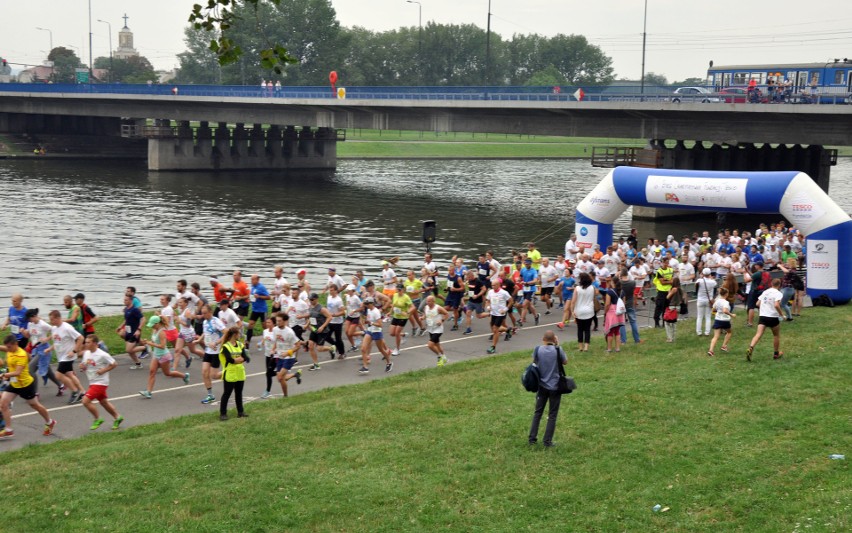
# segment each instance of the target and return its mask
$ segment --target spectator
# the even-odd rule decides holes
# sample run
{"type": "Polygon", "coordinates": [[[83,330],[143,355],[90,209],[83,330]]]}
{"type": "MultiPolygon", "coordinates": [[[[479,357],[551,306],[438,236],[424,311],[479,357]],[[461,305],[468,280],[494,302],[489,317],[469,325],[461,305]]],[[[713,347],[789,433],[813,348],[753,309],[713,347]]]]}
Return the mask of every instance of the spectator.
{"type": "Polygon", "coordinates": [[[560,374],[559,364],[567,364],[567,356],[558,344],[558,340],[552,330],[547,330],[543,337],[544,344],[535,348],[533,352],[533,360],[539,368],[540,378],[539,387],[536,397],[536,404],[529,435],[529,444],[533,445],[537,443],[539,424],[544,411],[545,405],[549,403],[548,417],[543,441],[543,445],[548,448],[552,447],[556,444],[552,441],[555,430],[558,413],[561,401],[561,393],[557,391],[560,374]]]}

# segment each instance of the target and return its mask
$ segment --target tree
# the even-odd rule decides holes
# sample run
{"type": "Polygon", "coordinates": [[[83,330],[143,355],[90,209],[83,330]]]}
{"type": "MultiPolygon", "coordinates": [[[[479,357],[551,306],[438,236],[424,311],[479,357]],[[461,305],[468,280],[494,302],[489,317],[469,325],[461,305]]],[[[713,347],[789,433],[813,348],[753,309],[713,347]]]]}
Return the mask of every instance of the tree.
{"type": "Polygon", "coordinates": [[[645,85],[667,86],[669,83],[665,75],[648,72],[645,75],[645,85]]]}
{"type": "Polygon", "coordinates": [[[552,65],[550,65],[544,69],[533,74],[524,84],[528,86],[548,86],[565,85],[566,81],[564,77],[558,69],[552,65]]]}
{"type": "MultiPolygon", "coordinates": [[[[128,83],[133,84],[144,83],[157,80],[157,76],[152,65],[148,59],[143,56],[131,56],[126,59],[112,58],[112,65],[111,78],[113,82],[128,83]]],[[[110,69],[111,62],[109,57],[99,57],[94,60],[94,67],[101,69],[110,69]]]]}
{"type": "Polygon", "coordinates": [[[48,55],[48,60],[54,63],[52,81],[59,83],[76,83],[76,74],[75,69],[83,67],[83,64],[73,51],[61,46],[52,49],[48,55]]]}
{"type": "Polygon", "coordinates": [[[208,35],[201,30],[197,30],[190,26],[185,29],[185,42],[188,50],[178,54],[179,64],[179,70],[174,82],[181,84],[216,84],[222,82],[222,68],[215,53],[209,49],[208,35]]]}
{"type": "Polygon", "coordinates": [[[552,67],[568,85],[597,85],[610,83],[614,77],[610,58],[606,56],[599,47],[589,44],[584,36],[560,34],[550,38],[535,34],[516,35],[507,44],[508,49],[507,53],[510,66],[507,76],[510,84],[523,84],[529,81],[534,74],[542,72],[552,67]]]}

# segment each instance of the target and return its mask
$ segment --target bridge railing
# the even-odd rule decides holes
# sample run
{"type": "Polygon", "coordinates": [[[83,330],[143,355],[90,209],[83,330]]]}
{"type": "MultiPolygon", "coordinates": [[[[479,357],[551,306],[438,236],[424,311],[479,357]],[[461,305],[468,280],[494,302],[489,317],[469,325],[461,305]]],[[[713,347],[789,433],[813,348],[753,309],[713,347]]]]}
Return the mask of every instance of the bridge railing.
{"type": "MultiPolygon", "coordinates": [[[[191,96],[225,98],[260,98],[337,99],[337,94],[328,86],[299,86],[268,89],[252,86],[196,85],[73,84],[15,83],[1,83],[0,92],[17,92],[38,93],[146,95],[169,97],[191,96]]],[[[577,86],[540,87],[518,86],[431,87],[357,87],[346,87],[346,99],[457,101],[507,101],[562,102],[577,101],[577,86]]],[[[699,94],[674,94],[676,87],[646,86],[643,93],[638,85],[615,85],[582,87],[582,100],[598,102],[651,102],[658,103],[703,102],[707,100],[711,102],[744,103],[746,95],[717,92],[710,88],[712,92],[699,94]]],[[[821,91],[814,96],[806,90],[796,91],[780,104],[818,103],[823,104],[850,104],[850,94],[845,91],[821,91]]]]}

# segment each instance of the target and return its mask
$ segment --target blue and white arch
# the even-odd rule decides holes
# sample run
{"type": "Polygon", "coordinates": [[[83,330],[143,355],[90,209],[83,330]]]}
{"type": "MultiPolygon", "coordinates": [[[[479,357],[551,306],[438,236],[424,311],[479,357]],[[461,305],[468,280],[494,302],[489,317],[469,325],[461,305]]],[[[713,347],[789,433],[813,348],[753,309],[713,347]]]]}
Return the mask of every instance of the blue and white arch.
{"type": "Polygon", "coordinates": [[[806,237],[807,265],[807,292],[811,297],[827,293],[835,302],[844,303],[852,299],[852,220],[807,174],[799,172],[725,172],[652,169],[632,167],[618,167],[609,173],[578,206],[576,212],[576,227],[577,241],[589,247],[596,242],[603,248],[613,243],[613,223],[630,205],[705,211],[718,211],[754,214],[781,214],[806,237]]]}

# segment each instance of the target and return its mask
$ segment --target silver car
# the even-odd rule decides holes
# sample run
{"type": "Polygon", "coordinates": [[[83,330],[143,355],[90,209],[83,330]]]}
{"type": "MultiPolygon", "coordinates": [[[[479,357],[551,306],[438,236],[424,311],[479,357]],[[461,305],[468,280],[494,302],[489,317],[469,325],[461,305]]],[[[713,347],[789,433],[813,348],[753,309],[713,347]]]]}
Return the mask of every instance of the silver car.
{"type": "Polygon", "coordinates": [[[680,103],[681,101],[694,102],[711,103],[709,102],[718,103],[723,101],[711,91],[703,87],[680,87],[674,91],[674,95],[671,100],[674,103],[680,103]]]}

